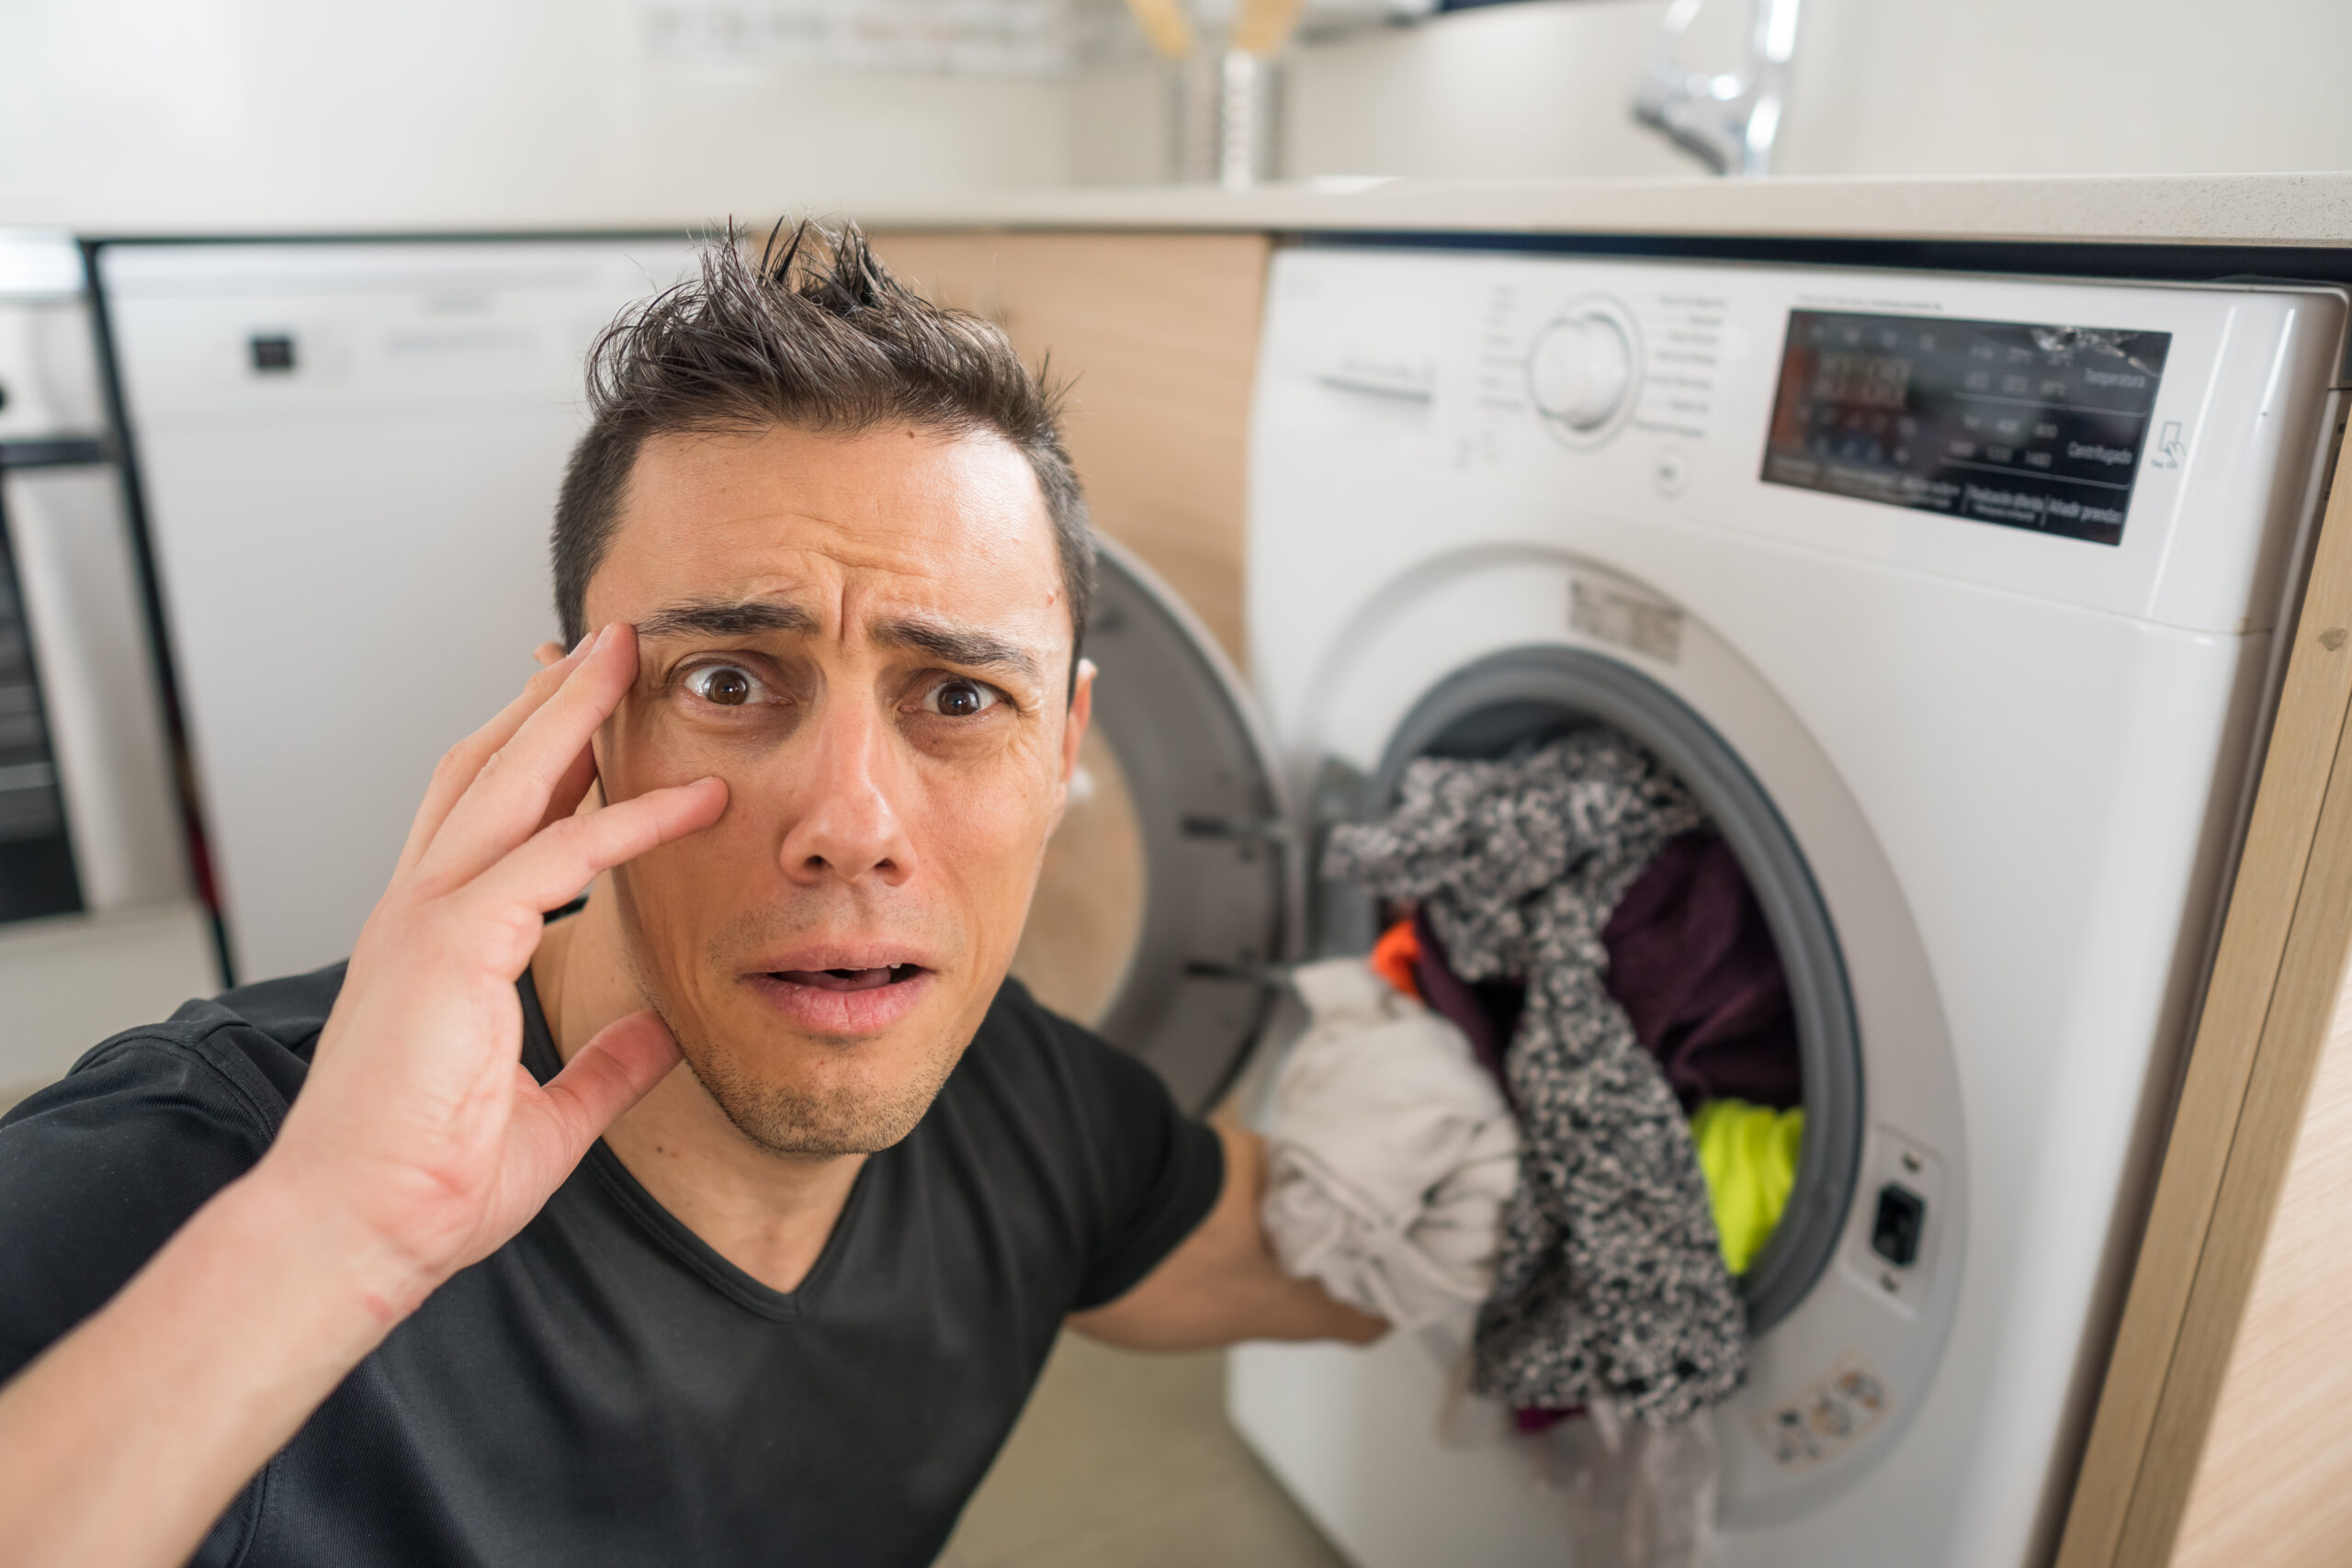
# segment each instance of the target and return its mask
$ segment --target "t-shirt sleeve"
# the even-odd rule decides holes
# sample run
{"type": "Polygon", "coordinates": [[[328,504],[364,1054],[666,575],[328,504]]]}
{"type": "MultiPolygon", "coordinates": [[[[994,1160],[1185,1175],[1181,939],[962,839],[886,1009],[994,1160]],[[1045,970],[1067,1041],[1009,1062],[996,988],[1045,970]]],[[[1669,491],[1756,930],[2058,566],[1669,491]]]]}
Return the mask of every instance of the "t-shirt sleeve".
{"type": "Polygon", "coordinates": [[[5,1380],[106,1303],[205,1201],[253,1166],[269,1139],[262,1111],[205,1046],[183,1036],[121,1036],[90,1053],[69,1077],[20,1102],[0,1121],[0,1380],[5,1380]]]}
{"type": "Polygon", "coordinates": [[[1094,1223],[1072,1311],[1082,1311],[1110,1303],[1136,1285],[1197,1228],[1219,1199],[1225,1175],[1222,1143],[1209,1126],[1180,1110],[1161,1079],[1147,1065],[1074,1025],[1057,1019],[1080,1089],[1079,1141],[1092,1176],[1094,1223]]]}

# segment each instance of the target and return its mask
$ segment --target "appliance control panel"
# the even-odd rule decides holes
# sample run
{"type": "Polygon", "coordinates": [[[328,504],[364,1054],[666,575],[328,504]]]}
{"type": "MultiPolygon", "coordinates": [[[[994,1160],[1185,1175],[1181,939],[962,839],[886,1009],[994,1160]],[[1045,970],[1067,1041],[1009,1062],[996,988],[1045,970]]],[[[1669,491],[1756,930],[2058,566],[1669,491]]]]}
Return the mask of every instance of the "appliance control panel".
{"type": "MultiPolygon", "coordinates": [[[[1764,481],[2109,545],[2120,544],[2171,339],[2167,333],[1798,309],[1790,314],[1762,468],[1764,481]]],[[[2177,447],[2181,424],[2173,423],[2169,441],[2177,447]]]]}
{"type": "Polygon", "coordinates": [[[2332,287],[2186,285],[1312,243],[1278,254],[1272,274],[1252,430],[1261,459],[1253,505],[1295,505],[1360,482],[1365,505],[1426,483],[1425,514],[1444,516],[1451,544],[1545,545],[1573,533],[1637,571],[1657,529],[1711,532],[1832,554],[2197,631],[2242,636],[2275,624],[2318,489],[2346,335],[2346,295],[2332,287]]]}

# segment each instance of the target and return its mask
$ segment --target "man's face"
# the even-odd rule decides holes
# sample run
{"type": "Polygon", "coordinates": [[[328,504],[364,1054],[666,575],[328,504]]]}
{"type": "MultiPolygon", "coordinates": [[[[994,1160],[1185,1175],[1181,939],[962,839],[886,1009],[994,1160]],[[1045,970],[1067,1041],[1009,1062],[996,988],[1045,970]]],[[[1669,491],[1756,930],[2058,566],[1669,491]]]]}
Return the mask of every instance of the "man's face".
{"type": "Polygon", "coordinates": [[[1066,701],[1073,648],[1069,615],[1045,504],[1027,461],[993,434],[950,437],[900,426],[845,437],[777,427],[759,435],[658,436],[639,456],[609,550],[585,592],[588,625],[633,622],[639,637],[639,680],[597,740],[599,774],[609,799],[715,773],[730,787],[725,816],[710,829],[653,851],[613,874],[616,907],[641,989],[675,1032],[692,1070],[739,1128],[768,1149],[811,1154],[866,1152],[896,1143],[919,1120],[983,1018],[1013,954],[1088,716],[1088,680],[1066,701]]]}

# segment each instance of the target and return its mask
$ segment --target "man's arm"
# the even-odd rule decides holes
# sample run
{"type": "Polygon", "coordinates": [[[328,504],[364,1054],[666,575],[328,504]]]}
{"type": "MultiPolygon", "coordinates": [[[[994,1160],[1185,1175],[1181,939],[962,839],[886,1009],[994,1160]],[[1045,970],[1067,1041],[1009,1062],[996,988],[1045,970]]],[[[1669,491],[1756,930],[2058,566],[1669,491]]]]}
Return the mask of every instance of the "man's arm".
{"type": "Polygon", "coordinates": [[[276,1142],[251,1172],[217,1194],[103,1307],[0,1389],[0,1564],[130,1564],[181,1562],[238,1490],[384,1336],[454,1272],[501,1247],[537,1212],[607,1124],[663,1077],[678,1059],[669,1034],[647,1013],[614,1023],[543,1088],[520,1066],[521,1012],[514,985],[537,946],[544,910],[559,907],[602,870],[716,821],[726,792],[709,779],[574,816],[594,777],[589,740],[635,680],[634,636],[616,626],[533,679],[522,698],[451,752],[435,773],[388,891],[364,929],[304,1085],[276,1142]]]}
{"type": "Polygon", "coordinates": [[[1069,1325],[1091,1337],[1130,1348],[1169,1350],[1213,1348],[1248,1339],[1340,1339],[1361,1346],[1379,1338],[1388,1328],[1383,1320],[1335,1301],[1316,1282],[1283,1273],[1264,1233],[1259,1214],[1267,1174],[1263,1140],[1247,1130],[1220,1124],[1216,1129],[1224,1145],[1225,1179],[1216,1204],[1200,1225],[1145,1278],[1113,1303],[1069,1316],[1069,1325]]]}

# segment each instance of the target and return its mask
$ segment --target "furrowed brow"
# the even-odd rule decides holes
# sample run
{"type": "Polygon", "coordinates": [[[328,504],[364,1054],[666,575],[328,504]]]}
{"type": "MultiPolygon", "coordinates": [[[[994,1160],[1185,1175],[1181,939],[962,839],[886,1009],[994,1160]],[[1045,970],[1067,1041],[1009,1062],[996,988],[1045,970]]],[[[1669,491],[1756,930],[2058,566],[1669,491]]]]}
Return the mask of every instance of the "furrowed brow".
{"type": "Polygon", "coordinates": [[[991,633],[925,619],[903,618],[879,623],[872,632],[876,641],[920,649],[951,664],[969,668],[1007,670],[1035,682],[1042,680],[1042,669],[1036,658],[1027,650],[991,633]]]}
{"type": "Polygon", "coordinates": [[[690,636],[739,637],[771,632],[805,633],[818,629],[818,617],[797,604],[774,600],[691,602],[660,608],[635,625],[639,640],[690,636]]]}

